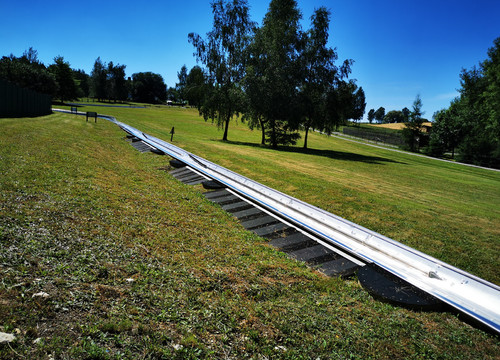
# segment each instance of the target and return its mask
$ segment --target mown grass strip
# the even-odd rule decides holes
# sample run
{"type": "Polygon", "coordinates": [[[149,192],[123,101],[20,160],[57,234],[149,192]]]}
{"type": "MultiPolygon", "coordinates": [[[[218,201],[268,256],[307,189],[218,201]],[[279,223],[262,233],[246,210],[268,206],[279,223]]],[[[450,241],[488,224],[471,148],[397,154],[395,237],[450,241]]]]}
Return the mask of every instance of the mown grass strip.
{"type": "MultiPolygon", "coordinates": [[[[51,116],[31,119],[0,119],[0,166],[2,173],[0,184],[0,331],[15,333],[19,340],[7,346],[0,345],[0,358],[79,358],[83,359],[166,358],[374,358],[495,358],[500,351],[498,339],[469,326],[450,314],[412,312],[375,301],[359,285],[355,279],[346,281],[324,277],[267,246],[261,239],[244,230],[236,220],[203,197],[199,187],[185,186],[165,172],[166,157],[142,154],[120,139],[125,135],[114,124],[103,121],[94,124],[74,115],[56,114],[51,116]],[[31,296],[41,291],[49,293],[47,300],[31,296]]],[[[339,159],[297,150],[279,153],[248,144],[218,142],[215,128],[185,110],[137,109],[121,120],[159,136],[176,124],[176,144],[182,143],[189,150],[242,172],[295,195],[307,195],[317,204],[322,204],[321,194],[327,197],[326,208],[337,207],[347,214],[352,211],[364,220],[372,207],[367,200],[380,200],[375,191],[362,194],[350,189],[342,171],[354,173],[355,168],[368,169],[373,162],[385,169],[393,164],[383,153],[349,155],[347,148],[336,148],[339,159]],[[320,164],[298,165],[305,158],[320,158],[320,164]],[[287,162],[294,171],[272,168],[287,162]],[[361,205],[347,205],[349,200],[361,199],[361,205]],[[331,199],[328,194],[338,194],[338,204],[331,199]],[[332,173],[338,174],[338,181],[328,180],[332,173]],[[290,177],[290,181],[284,181],[277,176],[290,177]]],[[[494,210],[483,217],[479,216],[484,206],[480,200],[477,209],[469,210],[486,223],[497,220],[494,210]]],[[[421,203],[414,213],[426,212],[425,201],[415,194],[405,197],[402,186],[400,197],[414,199],[421,203]]],[[[255,135],[241,126],[233,126],[234,138],[240,130],[246,143],[255,135]]],[[[485,178],[481,188],[495,187],[495,178],[485,178]]],[[[485,203],[491,200],[484,190],[477,195],[485,203]]],[[[478,176],[472,171],[465,178],[474,183],[478,176]]],[[[411,161],[399,158],[398,163],[411,161]]]]}

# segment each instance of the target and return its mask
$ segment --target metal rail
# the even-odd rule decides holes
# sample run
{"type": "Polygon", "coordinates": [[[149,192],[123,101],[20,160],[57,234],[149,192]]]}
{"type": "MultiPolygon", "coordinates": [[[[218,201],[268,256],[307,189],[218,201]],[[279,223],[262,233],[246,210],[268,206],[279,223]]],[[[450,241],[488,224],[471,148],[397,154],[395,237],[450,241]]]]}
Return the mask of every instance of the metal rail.
{"type": "Polygon", "coordinates": [[[500,287],[412,248],[292,197],[224,168],[155,137],[144,133],[111,117],[102,116],[116,124],[126,132],[191,167],[202,174],[223,184],[237,193],[278,214],[294,224],[310,232],[332,246],[340,249],[368,263],[373,263],[480,322],[500,334],[500,287]]]}

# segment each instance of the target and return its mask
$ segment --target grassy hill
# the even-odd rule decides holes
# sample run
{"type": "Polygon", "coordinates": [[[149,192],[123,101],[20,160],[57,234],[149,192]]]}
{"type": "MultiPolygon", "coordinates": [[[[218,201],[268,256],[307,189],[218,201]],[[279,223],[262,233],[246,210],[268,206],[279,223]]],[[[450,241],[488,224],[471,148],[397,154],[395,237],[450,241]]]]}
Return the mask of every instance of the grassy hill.
{"type": "MultiPolygon", "coordinates": [[[[390,123],[386,124],[380,124],[366,125],[374,128],[382,128],[387,129],[400,130],[404,129],[405,125],[404,123],[390,123]]],[[[431,127],[433,123],[429,122],[423,122],[422,125],[431,127]]]]}
{"type": "MultiPolygon", "coordinates": [[[[355,280],[328,279],[267,246],[264,240],[244,230],[232,217],[202,197],[200,188],[183,185],[166,173],[166,157],[139,153],[122,140],[124,133],[113,124],[100,120],[96,124],[76,115],[56,114],[47,117],[24,119],[0,119],[0,272],[0,331],[17,334],[17,342],[0,346],[0,358],[77,358],[87,359],[236,358],[495,358],[500,352],[499,339],[472,327],[450,313],[416,313],[373,300],[355,280]],[[33,296],[43,290],[49,297],[33,296]]],[[[261,135],[242,124],[231,123],[228,142],[221,142],[222,132],[199,118],[194,110],[174,108],[135,109],[84,107],[89,110],[116,116],[119,120],[166,140],[175,125],[175,144],[244,175],[414,247],[493,282],[499,284],[500,174],[389,151],[310,133],[310,150],[293,147],[277,152],[257,145],[261,135]]]]}

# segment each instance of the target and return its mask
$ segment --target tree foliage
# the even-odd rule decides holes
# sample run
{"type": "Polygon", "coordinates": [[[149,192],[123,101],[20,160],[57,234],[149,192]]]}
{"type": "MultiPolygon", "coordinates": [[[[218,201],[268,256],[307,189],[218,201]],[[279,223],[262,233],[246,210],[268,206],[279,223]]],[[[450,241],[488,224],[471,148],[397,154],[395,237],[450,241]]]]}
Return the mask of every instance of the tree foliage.
{"type": "Polygon", "coordinates": [[[423,106],[422,101],[419,94],[415,99],[412,107],[412,111],[410,112],[409,121],[405,123],[402,133],[404,139],[407,147],[411,151],[418,151],[423,143],[423,129],[422,125],[424,121],[422,107],[423,106]]]}
{"type": "Polygon", "coordinates": [[[402,111],[398,110],[391,110],[384,116],[383,121],[385,123],[401,123],[405,122],[405,119],[407,122],[407,118],[405,118],[405,116],[402,111]]]}
{"type": "Polygon", "coordinates": [[[374,109],[370,109],[367,115],[367,118],[370,124],[372,124],[372,123],[375,118],[375,111],[374,109]]]}
{"type": "Polygon", "coordinates": [[[353,94],[353,101],[351,109],[351,111],[349,114],[349,119],[351,119],[357,121],[362,119],[364,115],[366,106],[366,97],[364,91],[362,87],[358,87],[360,88],[356,88],[355,92],[353,94]]]}
{"type": "Polygon", "coordinates": [[[47,67],[38,60],[38,52],[30,47],[21,57],[17,58],[13,55],[6,57],[4,56],[0,61],[0,78],[16,84],[21,87],[31,89],[38,92],[48,94],[59,98],[63,101],[76,99],[76,98],[89,95],[89,76],[82,70],[75,70],[71,69],[70,64],[61,56],[54,57],[54,63],[47,67]]]}
{"type": "Polygon", "coordinates": [[[332,86],[336,76],[336,69],[334,62],[338,57],[334,49],[328,48],[327,45],[329,35],[328,33],[330,18],[330,12],[323,7],[316,10],[311,18],[311,28],[305,33],[305,47],[301,55],[303,64],[303,83],[301,87],[300,97],[303,114],[303,126],[305,131],[304,148],[307,148],[308,133],[310,128],[322,128],[325,120],[324,111],[325,106],[326,92],[329,87],[332,86]]]}
{"type": "Polygon", "coordinates": [[[206,77],[204,73],[202,68],[198,66],[194,66],[190,71],[186,78],[186,82],[184,91],[185,95],[185,99],[189,102],[189,105],[194,106],[199,108],[203,102],[206,89],[206,77]]]}
{"type": "Polygon", "coordinates": [[[73,75],[74,78],[77,86],[77,97],[88,97],[89,95],[89,85],[90,79],[89,75],[85,73],[85,71],[80,69],[76,70],[72,69],[73,75]]]}
{"type": "Polygon", "coordinates": [[[447,151],[457,151],[457,160],[479,165],[500,168],[500,38],[496,38],[492,47],[488,51],[488,58],[479,64],[479,68],[475,66],[469,70],[463,69],[460,75],[461,85],[460,96],[453,101],[448,109],[444,109],[434,115],[434,121],[433,132],[431,136],[429,150],[431,154],[440,155],[447,151]]]}
{"type": "Polygon", "coordinates": [[[129,91],[125,77],[125,71],[126,65],[119,65],[121,64],[114,65],[112,61],[108,63],[107,70],[107,87],[106,85],[107,98],[116,102],[117,100],[122,101],[127,100],[129,91]]]}
{"type": "Polygon", "coordinates": [[[89,80],[89,95],[96,98],[100,101],[104,100],[115,101],[123,101],[128,99],[130,91],[130,87],[125,77],[125,71],[126,65],[114,64],[112,61],[107,64],[98,57],[95,62],[89,80]]]}
{"type": "Polygon", "coordinates": [[[443,109],[435,113],[433,116],[434,121],[430,138],[429,147],[426,152],[430,155],[439,157],[444,155],[447,151],[451,151],[451,157],[454,158],[456,149],[463,137],[465,128],[458,109],[460,107],[460,103],[455,99],[451,104],[449,109],[443,109]]]}
{"type": "MultiPolygon", "coordinates": [[[[350,72],[351,60],[347,60],[339,68],[334,63],[339,58],[335,50],[327,46],[329,35],[330,13],[324,6],[315,11],[311,18],[311,28],[304,34],[305,46],[301,53],[300,64],[301,87],[299,97],[302,107],[302,126],[305,131],[304,148],[307,148],[308,133],[310,128],[325,130],[328,126],[329,119],[327,115],[328,93],[333,88],[338,87],[344,77],[347,77],[350,72]]],[[[349,107],[351,111],[349,115],[356,119],[362,118],[364,112],[365,102],[363,89],[359,88],[352,95],[352,100],[349,107]]]]}
{"type": "Polygon", "coordinates": [[[151,72],[141,72],[139,73],[134,73],[132,76],[132,97],[134,101],[146,103],[151,103],[155,104],[166,101],[167,96],[167,90],[163,78],[160,74],[156,74],[151,72]]]}
{"type": "Polygon", "coordinates": [[[175,102],[180,102],[181,99],[180,98],[177,89],[174,87],[168,87],[167,91],[166,92],[166,97],[168,101],[175,102]]]}
{"type": "Polygon", "coordinates": [[[383,120],[385,116],[385,109],[384,107],[380,107],[375,111],[374,115],[375,121],[376,119],[379,123],[383,122],[383,120]]]}
{"type": "Polygon", "coordinates": [[[48,69],[55,77],[58,84],[58,89],[55,95],[58,98],[63,102],[66,100],[73,100],[77,99],[78,95],[78,91],[73,72],[68,61],[67,63],[62,56],[58,56],[54,58],[54,64],[50,65],[48,69]]]}
{"type": "Polygon", "coordinates": [[[105,63],[98,57],[94,63],[93,69],[90,76],[90,95],[95,98],[101,101],[107,98],[107,71],[105,63]]]}
{"type": "Polygon", "coordinates": [[[328,94],[326,113],[327,119],[322,130],[329,134],[343,124],[346,124],[349,119],[358,120],[362,118],[364,114],[366,105],[364,92],[362,88],[357,86],[354,80],[342,81],[338,82],[337,86],[331,88],[328,94]]]}
{"type": "Polygon", "coordinates": [[[407,122],[409,119],[410,113],[411,113],[409,109],[406,107],[401,110],[404,119],[403,122],[407,122]]]}
{"type": "Polygon", "coordinates": [[[300,121],[299,101],[298,90],[301,85],[300,72],[301,68],[300,57],[301,51],[304,45],[304,38],[300,25],[301,14],[294,0],[272,0],[263,21],[263,25],[256,32],[250,47],[250,55],[246,81],[246,91],[253,116],[260,118],[265,127],[266,142],[275,148],[281,143],[295,143],[298,136],[293,134],[298,129],[300,121]]]}
{"type": "Polygon", "coordinates": [[[246,63],[246,50],[251,38],[251,33],[254,26],[250,20],[247,0],[214,0],[211,4],[213,15],[213,29],[207,33],[207,38],[203,39],[200,35],[190,32],[188,38],[195,48],[195,57],[207,67],[208,83],[206,88],[208,101],[200,103],[199,110],[206,120],[210,119],[217,122],[217,126],[224,127],[223,140],[227,140],[229,123],[233,116],[238,114],[243,108],[243,92],[241,86],[241,82],[244,76],[244,71],[246,63]]]}
{"type": "Polygon", "coordinates": [[[15,84],[21,87],[30,89],[42,93],[54,96],[57,92],[58,88],[58,84],[55,77],[38,59],[38,52],[31,47],[29,50],[24,52],[22,56],[17,58],[12,53],[9,57],[5,56],[0,59],[0,78],[15,84]]]}
{"type": "Polygon", "coordinates": [[[177,98],[178,96],[178,101],[184,101],[186,100],[185,95],[186,86],[188,74],[186,65],[182,65],[181,70],[177,73],[178,79],[178,83],[176,83],[175,87],[177,98]]]}

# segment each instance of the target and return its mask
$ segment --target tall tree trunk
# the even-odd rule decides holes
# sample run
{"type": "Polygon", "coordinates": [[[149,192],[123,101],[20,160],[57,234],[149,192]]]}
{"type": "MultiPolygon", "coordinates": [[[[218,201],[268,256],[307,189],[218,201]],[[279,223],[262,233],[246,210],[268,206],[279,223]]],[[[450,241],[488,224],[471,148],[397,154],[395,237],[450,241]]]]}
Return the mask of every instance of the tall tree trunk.
{"type": "Polygon", "coordinates": [[[303,148],[306,149],[307,149],[308,137],[308,132],[310,127],[309,125],[305,125],[305,131],[304,144],[303,148]]]}
{"type": "Polygon", "coordinates": [[[222,140],[225,141],[229,140],[228,139],[228,129],[230,120],[230,116],[227,116],[226,120],[225,121],[225,126],[223,138],[222,140]]]}
{"type": "Polygon", "coordinates": [[[271,138],[271,142],[272,148],[277,149],[277,145],[276,130],[276,125],[275,121],[272,121],[271,127],[272,126],[271,138]]]}
{"type": "Polygon", "coordinates": [[[259,120],[261,128],[262,135],[261,138],[261,145],[265,145],[265,121],[261,118],[259,118],[259,120]]]}

